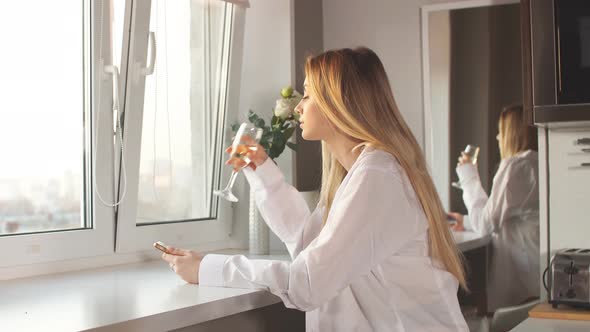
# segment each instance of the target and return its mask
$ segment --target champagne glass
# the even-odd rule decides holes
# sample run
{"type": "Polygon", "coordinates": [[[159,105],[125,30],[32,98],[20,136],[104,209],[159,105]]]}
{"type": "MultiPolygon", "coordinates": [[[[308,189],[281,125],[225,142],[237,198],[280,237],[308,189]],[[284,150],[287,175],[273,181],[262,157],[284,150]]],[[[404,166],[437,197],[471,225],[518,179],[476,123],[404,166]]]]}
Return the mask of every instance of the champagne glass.
{"type": "Polygon", "coordinates": [[[232,158],[238,158],[245,162],[238,170],[234,169],[227,186],[222,190],[217,190],[213,192],[216,195],[231,202],[238,202],[239,199],[232,193],[232,189],[237,176],[240,170],[249,165],[251,161],[247,155],[249,151],[255,152],[258,148],[258,143],[262,136],[263,130],[254,126],[254,125],[247,123],[242,123],[237,132],[232,144],[231,153],[232,158]]]}
{"type": "MultiPolygon", "coordinates": [[[[468,144],[464,150],[463,153],[465,156],[470,158],[472,164],[477,164],[477,160],[480,148],[478,146],[474,145],[468,144]]],[[[459,181],[456,181],[451,183],[452,186],[458,189],[462,189],[461,185],[459,181]]]]}

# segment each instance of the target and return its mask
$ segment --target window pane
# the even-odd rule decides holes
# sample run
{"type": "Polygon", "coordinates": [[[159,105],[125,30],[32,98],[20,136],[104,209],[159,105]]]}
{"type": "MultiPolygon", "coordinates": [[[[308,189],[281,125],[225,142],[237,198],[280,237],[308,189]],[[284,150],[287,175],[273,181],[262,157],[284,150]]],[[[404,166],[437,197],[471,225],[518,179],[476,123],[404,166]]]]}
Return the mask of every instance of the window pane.
{"type": "Polygon", "coordinates": [[[0,2],[0,40],[3,44],[0,60],[3,65],[0,77],[0,155],[0,235],[78,228],[84,227],[84,115],[84,87],[87,82],[84,73],[84,54],[85,32],[84,1],[58,1],[33,0],[0,2]]]}
{"type": "Polygon", "coordinates": [[[146,78],[144,103],[138,200],[137,223],[167,222],[211,218],[215,154],[220,147],[215,146],[219,126],[218,116],[224,97],[221,92],[227,83],[223,78],[221,66],[225,65],[222,54],[229,41],[225,39],[226,13],[227,5],[220,1],[187,0],[170,1],[158,0],[152,2],[150,28],[156,35],[157,54],[155,72],[146,78]]]}

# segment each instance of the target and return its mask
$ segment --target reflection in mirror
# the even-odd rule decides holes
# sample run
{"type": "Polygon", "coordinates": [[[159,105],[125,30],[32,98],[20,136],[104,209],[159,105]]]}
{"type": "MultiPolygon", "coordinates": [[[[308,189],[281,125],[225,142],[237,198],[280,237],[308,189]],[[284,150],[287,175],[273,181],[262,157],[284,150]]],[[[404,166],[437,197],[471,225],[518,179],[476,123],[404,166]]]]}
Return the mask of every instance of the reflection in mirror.
{"type": "Polygon", "coordinates": [[[480,146],[478,166],[484,190],[489,193],[494,174],[500,161],[498,145],[496,140],[498,117],[503,106],[522,102],[519,3],[504,5],[449,10],[431,11],[428,16],[428,48],[429,76],[425,77],[430,88],[430,112],[426,111],[426,117],[430,117],[430,133],[425,134],[430,138],[429,142],[431,167],[435,181],[445,208],[462,213],[467,213],[461,197],[462,191],[452,187],[451,182],[456,178],[455,169],[458,157],[467,144],[480,146]]]}

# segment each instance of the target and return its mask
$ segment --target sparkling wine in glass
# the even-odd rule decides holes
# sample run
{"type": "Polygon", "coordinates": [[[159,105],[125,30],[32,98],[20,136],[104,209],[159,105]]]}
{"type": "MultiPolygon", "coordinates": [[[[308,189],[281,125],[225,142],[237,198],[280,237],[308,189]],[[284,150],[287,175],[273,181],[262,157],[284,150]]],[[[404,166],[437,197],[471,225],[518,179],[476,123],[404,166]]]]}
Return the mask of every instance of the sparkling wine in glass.
{"type": "MultiPolygon", "coordinates": [[[[477,164],[477,160],[480,148],[478,146],[474,145],[468,144],[463,152],[465,156],[469,158],[470,159],[472,164],[477,164]]],[[[456,181],[451,183],[452,186],[458,189],[462,189],[462,187],[459,181],[456,181]]]]}
{"type": "Polygon", "coordinates": [[[258,128],[251,124],[247,123],[242,123],[239,128],[233,141],[231,150],[232,158],[238,158],[245,162],[240,169],[234,169],[227,185],[223,190],[217,190],[213,192],[216,195],[231,202],[238,202],[239,199],[232,193],[232,189],[237,176],[240,170],[252,163],[247,154],[251,151],[253,152],[257,150],[259,142],[263,132],[262,128],[258,128]]]}

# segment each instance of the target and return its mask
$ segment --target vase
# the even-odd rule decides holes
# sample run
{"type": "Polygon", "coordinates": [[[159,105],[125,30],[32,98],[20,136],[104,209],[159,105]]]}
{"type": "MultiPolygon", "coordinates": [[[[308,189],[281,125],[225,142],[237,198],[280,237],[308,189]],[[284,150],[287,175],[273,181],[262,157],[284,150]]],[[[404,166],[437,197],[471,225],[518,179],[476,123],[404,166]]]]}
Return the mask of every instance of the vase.
{"type": "Polygon", "coordinates": [[[249,253],[255,255],[265,255],[269,253],[269,228],[264,220],[261,215],[257,207],[253,191],[250,191],[249,218],[249,253]]]}

